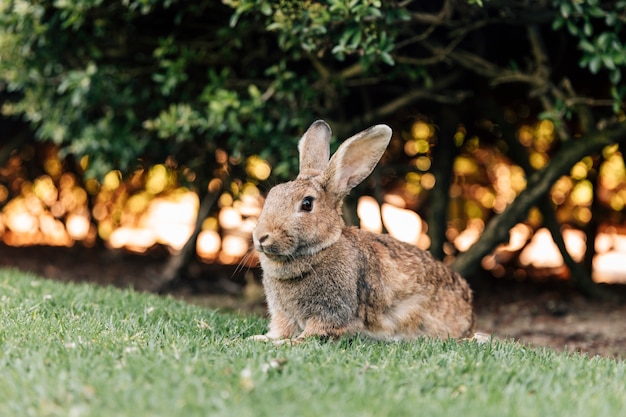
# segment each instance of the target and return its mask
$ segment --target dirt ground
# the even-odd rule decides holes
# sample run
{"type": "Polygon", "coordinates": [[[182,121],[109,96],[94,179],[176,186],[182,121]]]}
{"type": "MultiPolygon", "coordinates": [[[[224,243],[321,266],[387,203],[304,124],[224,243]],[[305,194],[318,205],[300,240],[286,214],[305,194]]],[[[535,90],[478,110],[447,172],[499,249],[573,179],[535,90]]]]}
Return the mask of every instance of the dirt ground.
{"type": "MultiPolygon", "coordinates": [[[[470,280],[474,290],[478,330],[502,339],[512,339],[531,346],[550,347],[560,351],[580,352],[622,359],[626,359],[626,301],[599,302],[589,300],[570,288],[565,281],[520,282],[491,278],[470,280]]],[[[135,255],[124,252],[94,248],[12,247],[0,245],[0,266],[10,266],[58,280],[84,282],[121,287],[132,287],[141,291],[154,291],[157,276],[168,253],[163,250],[156,250],[147,255],[135,255]]],[[[263,313],[262,292],[258,283],[259,271],[246,269],[235,272],[235,268],[194,263],[190,268],[190,277],[174,285],[167,293],[194,303],[248,313],[263,313]]],[[[626,299],[626,287],[614,285],[606,289],[626,299]]]]}

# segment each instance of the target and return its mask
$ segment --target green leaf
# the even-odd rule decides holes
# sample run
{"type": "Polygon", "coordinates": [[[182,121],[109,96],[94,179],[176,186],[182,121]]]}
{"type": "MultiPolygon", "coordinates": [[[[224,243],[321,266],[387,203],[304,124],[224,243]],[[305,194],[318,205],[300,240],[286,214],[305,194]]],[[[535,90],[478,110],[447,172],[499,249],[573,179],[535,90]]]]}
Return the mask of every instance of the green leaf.
{"type": "Polygon", "coordinates": [[[611,56],[605,55],[603,56],[602,57],[602,61],[605,67],[610,70],[614,70],[616,67],[611,56]]]}
{"type": "Polygon", "coordinates": [[[551,111],[546,111],[539,113],[538,116],[537,116],[539,120],[555,120],[557,115],[556,114],[555,112],[551,111]]]}
{"type": "Polygon", "coordinates": [[[580,41],[579,46],[582,50],[589,53],[593,53],[595,52],[595,48],[593,44],[592,44],[587,40],[585,39],[580,41]]]}
{"type": "Polygon", "coordinates": [[[601,66],[602,60],[600,56],[594,56],[589,62],[589,70],[594,74],[596,74],[599,70],[601,66]]]}
{"type": "Polygon", "coordinates": [[[579,34],[579,30],[576,24],[573,20],[567,20],[567,28],[570,34],[576,36],[579,34]]]}
{"type": "Polygon", "coordinates": [[[353,27],[348,27],[344,32],[340,38],[339,43],[339,44],[344,45],[344,46],[348,44],[351,38],[353,38],[355,34],[359,31],[359,28],[355,26],[351,26],[353,27]]]}
{"type": "Polygon", "coordinates": [[[362,31],[358,30],[354,32],[354,34],[350,43],[350,47],[355,50],[359,48],[361,46],[362,36],[363,35],[362,31]]]}
{"type": "Polygon", "coordinates": [[[606,50],[614,35],[613,33],[609,32],[602,32],[596,39],[596,45],[602,50],[606,50]]]}
{"type": "Polygon", "coordinates": [[[552,25],[552,29],[555,30],[555,31],[560,29],[564,25],[565,21],[562,17],[558,16],[557,16],[553,22],[552,25]]]}
{"type": "Polygon", "coordinates": [[[230,18],[229,22],[229,26],[232,28],[234,28],[236,26],[241,15],[238,13],[234,13],[230,18]]]}
{"type": "Polygon", "coordinates": [[[337,46],[333,47],[331,51],[339,61],[343,61],[345,59],[345,55],[346,51],[345,45],[335,45],[337,46]]]}
{"type": "Polygon", "coordinates": [[[272,7],[270,3],[265,2],[261,4],[261,8],[260,9],[261,13],[267,16],[269,16],[273,14],[273,12],[272,7]]]}
{"type": "Polygon", "coordinates": [[[591,61],[592,56],[586,54],[580,59],[579,63],[579,67],[581,68],[585,68],[588,67],[589,63],[590,59],[591,61]]]}
{"type": "Polygon", "coordinates": [[[385,63],[390,66],[394,66],[395,64],[395,62],[392,56],[387,52],[381,52],[380,57],[381,55],[381,60],[385,63]]]}
{"type": "Polygon", "coordinates": [[[601,7],[597,6],[592,6],[587,9],[587,14],[593,17],[598,18],[605,17],[606,13],[601,7]]]}
{"type": "Polygon", "coordinates": [[[611,26],[615,25],[618,20],[618,16],[613,12],[614,13],[608,13],[605,18],[605,21],[606,25],[611,27],[611,26]]]}
{"type": "Polygon", "coordinates": [[[609,76],[610,78],[610,80],[613,85],[617,85],[621,80],[621,73],[620,69],[617,68],[612,71],[611,71],[609,76]]]}
{"type": "Polygon", "coordinates": [[[621,96],[619,89],[615,85],[611,87],[610,92],[611,93],[611,97],[616,100],[621,100],[622,97],[621,96]]]}
{"type": "Polygon", "coordinates": [[[382,17],[382,13],[379,8],[371,7],[369,9],[368,7],[369,16],[378,18],[382,17]]]}
{"type": "Polygon", "coordinates": [[[285,28],[285,24],[282,22],[275,22],[271,23],[266,27],[268,31],[272,32],[273,31],[279,31],[285,28]]]}

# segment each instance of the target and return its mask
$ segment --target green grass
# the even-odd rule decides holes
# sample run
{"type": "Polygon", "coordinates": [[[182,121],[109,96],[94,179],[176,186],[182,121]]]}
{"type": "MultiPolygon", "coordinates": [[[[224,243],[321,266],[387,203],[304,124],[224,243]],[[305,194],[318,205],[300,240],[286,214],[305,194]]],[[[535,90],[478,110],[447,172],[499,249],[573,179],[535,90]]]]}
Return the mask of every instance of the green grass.
{"type": "Polygon", "coordinates": [[[625,362],[528,348],[507,341],[482,345],[464,342],[424,340],[413,343],[375,343],[357,339],[326,343],[315,340],[296,346],[277,346],[246,340],[247,336],[263,332],[266,323],[263,319],[224,314],[157,296],[108,288],[52,282],[12,270],[0,270],[0,416],[411,416],[617,416],[626,411],[626,375],[625,362]]]}

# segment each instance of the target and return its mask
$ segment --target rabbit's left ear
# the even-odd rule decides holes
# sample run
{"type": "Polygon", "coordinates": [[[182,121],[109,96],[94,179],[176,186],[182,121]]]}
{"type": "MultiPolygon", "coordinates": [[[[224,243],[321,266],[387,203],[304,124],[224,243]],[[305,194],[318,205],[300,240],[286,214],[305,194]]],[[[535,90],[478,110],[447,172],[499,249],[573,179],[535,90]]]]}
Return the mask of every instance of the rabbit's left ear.
{"type": "Polygon", "coordinates": [[[355,135],[343,142],[331,159],[324,173],[330,191],[340,196],[348,194],[350,190],[363,181],[372,171],[382,156],[390,141],[393,132],[389,126],[381,124],[369,128],[355,135]]]}
{"type": "Polygon", "coordinates": [[[308,178],[319,175],[328,165],[330,156],[330,147],[331,129],[325,121],[321,120],[317,120],[310,126],[300,139],[298,146],[300,161],[300,168],[298,178],[308,178]]]}

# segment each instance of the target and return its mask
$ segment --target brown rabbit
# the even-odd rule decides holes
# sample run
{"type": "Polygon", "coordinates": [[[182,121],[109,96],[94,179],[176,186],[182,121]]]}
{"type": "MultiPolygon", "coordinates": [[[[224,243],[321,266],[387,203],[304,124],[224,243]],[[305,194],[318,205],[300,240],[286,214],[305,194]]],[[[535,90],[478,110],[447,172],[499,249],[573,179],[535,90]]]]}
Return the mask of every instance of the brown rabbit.
{"type": "Polygon", "coordinates": [[[359,334],[379,340],[410,340],[422,336],[463,338],[473,336],[472,292],[463,278],[427,253],[410,244],[401,242],[387,235],[380,235],[345,226],[341,213],[342,201],[351,189],[368,177],[383,154],[393,133],[387,125],[376,125],[347,139],[330,159],[330,127],[320,119],[311,125],[299,142],[300,172],[295,180],[273,187],[269,193],[252,237],[263,269],[263,282],[271,319],[268,333],[253,337],[258,340],[301,339],[311,336],[332,337],[359,334]]]}

